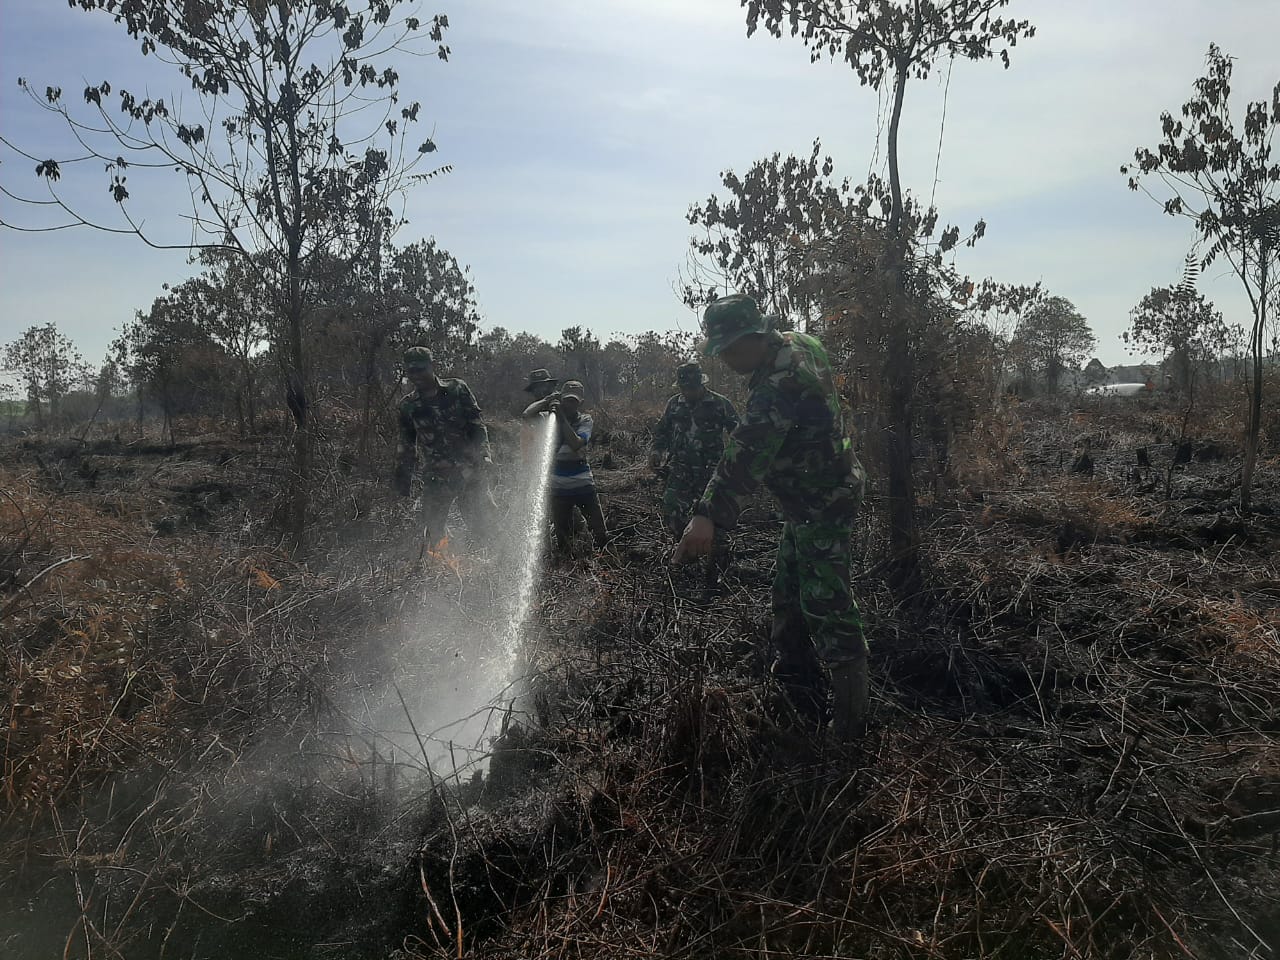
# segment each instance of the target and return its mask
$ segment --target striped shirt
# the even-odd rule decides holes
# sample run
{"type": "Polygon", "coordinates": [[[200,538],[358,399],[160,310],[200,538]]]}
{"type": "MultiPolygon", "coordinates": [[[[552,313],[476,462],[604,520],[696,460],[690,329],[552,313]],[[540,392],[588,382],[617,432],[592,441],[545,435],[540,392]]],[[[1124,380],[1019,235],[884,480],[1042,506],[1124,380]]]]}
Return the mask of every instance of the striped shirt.
{"type": "MultiPolygon", "coordinates": [[[[591,468],[585,457],[585,447],[574,452],[567,443],[562,443],[557,450],[550,480],[550,488],[552,495],[579,495],[594,493],[594,480],[591,468]]],[[[578,437],[589,444],[593,428],[592,417],[586,413],[580,413],[572,425],[578,437]]]]}

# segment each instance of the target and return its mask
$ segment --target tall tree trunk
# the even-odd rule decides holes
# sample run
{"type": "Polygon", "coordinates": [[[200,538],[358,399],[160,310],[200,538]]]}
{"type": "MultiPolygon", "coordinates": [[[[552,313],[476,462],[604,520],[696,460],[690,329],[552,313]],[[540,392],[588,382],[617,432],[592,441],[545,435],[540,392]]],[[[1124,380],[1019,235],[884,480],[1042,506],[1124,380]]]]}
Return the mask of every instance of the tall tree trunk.
{"type": "Polygon", "coordinates": [[[167,378],[162,380],[161,393],[164,421],[164,429],[168,431],[170,448],[176,446],[176,440],[173,423],[172,408],[169,385],[167,378]]]}
{"type": "Polygon", "coordinates": [[[303,336],[303,306],[297,252],[291,251],[289,262],[289,283],[287,311],[289,346],[285,379],[286,403],[294,421],[293,463],[292,482],[288,497],[286,520],[286,532],[295,547],[303,543],[309,499],[311,475],[311,446],[309,404],[306,389],[303,336]]]}
{"type": "Polygon", "coordinates": [[[1242,468],[1240,499],[1240,511],[1247,514],[1251,509],[1251,491],[1253,475],[1255,469],[1260,435],[1263,374],[1264,334],[1267,314],[1268,286],[1268,251],[1264,246],[1261,261],[1260,288],[1255,303],[1255,319],[1251,336],[1252,384],[1244,460],[1242,468]]]}
{"type": "Polygon", "coordinates": [[[911,344],[911,308],[908,302],[904,269],[907,251],[903,232],[903,203],[898,160],[898,133],[909,66],[906,58],[900,58],[895,69],[894,99],[888,134],[888,157],[892,206],[890,216],[886,271],[890,326],[887,348],[887,375],[889,382],[889,428],[886,454],[888,473],[891,564],[889,568],[891,587],[901,601],[918,595],[921,586],[919,563],[920,537],[916,521],[914,480],[911,462],[914,378],[911,344]]]}
{"type": "Polygon", "coordinates": [[[39,391],[32,388],[28,388],[28,396],[27,409],[29,414],[33,415],[37,430],[43,430],[44,426],[44,417],[43,408],[41,403],[39,391]]]}
{"type": "Polygon", "coordinates": [[[235,392],[234,401],[237,415],[238,435],[239,439],[244,439],[246,435],[246,421],[244,407],[244,395],[243,384],[235,392]]]}
{"type": "Polygon", "coordinates": [[[1178,369],[1179,389],[1183,391],[1193,390],[1193,361],[1190,348],[1186,345],[1178,349],[1176,353],[1176,365],[1178,369]]]}
{"type": "Polygon", "coordinates": [[[360,459],[366,462],[370,459],[371,445],[372,416],[374,385],[377,374],[376,363],[376,349],[371,345],[366,348],[363,381],[363,404],[358,451],[360,459]]]}
{"type": "Polygon", "coordinates": [[[253,373],[251,363],[246,361],[244,371],[244,378],[247,407],[248,424],[250,433],[256,433],[256,378],[253,373]]]}

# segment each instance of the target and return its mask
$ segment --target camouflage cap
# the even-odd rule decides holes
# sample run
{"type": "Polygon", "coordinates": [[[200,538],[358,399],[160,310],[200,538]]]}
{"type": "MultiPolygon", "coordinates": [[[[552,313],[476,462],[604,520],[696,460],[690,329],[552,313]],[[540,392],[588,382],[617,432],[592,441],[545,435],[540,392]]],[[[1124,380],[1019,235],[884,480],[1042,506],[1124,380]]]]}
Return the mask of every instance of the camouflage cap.
{"type": "Polygon", "coordinates": [[[548,369],[542,368],[538,368],[529,372],[524,390],[529,392],[537,385],[548,383],[558,383],[558,379],[551,377],[548,369]]]}
{"type": "Polygon", "coordinates": [[[415,369],[422,370],[430,368],[435,361],[431,350],[423,345],[408,347],[403,354],[403,364],[407,371],[415,369]]]}
{"type": "Polygon", "coordinates": [[[715,356],[735,341],[748,334],[765,333],[769,328],[769,324],[752,297],[742,294],[733,294],[716,300],[705,309],[702,325],[705,338],[699,346],[703,356],[715,356]]]}
{"type": "Polygon", "coordinates": [[[583,384],[579,381],[573,380],[569,380],[564,382],[560,392],[562,399],[567,399],[571,398],[576,399],[580,402],[584,399],[584,389],[583,384]]]}
{"type": "Polygon", "coordinates": [[[691,388],[700,386],[708,382],[709,378],[703,371],[699,363],[694,360],[680,365],[676,372],[676,382],[680,387],[691,388]]]}

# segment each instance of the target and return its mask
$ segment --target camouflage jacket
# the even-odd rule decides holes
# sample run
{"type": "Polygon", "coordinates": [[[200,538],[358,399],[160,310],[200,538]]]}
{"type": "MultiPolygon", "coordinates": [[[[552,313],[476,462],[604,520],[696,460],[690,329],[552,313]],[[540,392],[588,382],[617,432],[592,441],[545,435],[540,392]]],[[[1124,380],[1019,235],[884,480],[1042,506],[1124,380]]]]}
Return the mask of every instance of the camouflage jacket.
{"type": "Polygon", "coordinates": [[[765,483],[778,500],[787,521],[851,523],[862,497],[864,473],[844,432],[842,412],[827,354],[818,339],[800,332],[768,333],[770,354],[749,381],[749,399],[740,425],[731,437],[695,513],[710,517],[719,527],[734,527],[748,494],[760,483],[765,483]]]}
{"type": "Polygon", "coordinates": [[[708,389],[697,403],[691,403],[681,394],[672,395],[654,432],[653,449],[658,452],[669,452],[673,469],[683,468],[696,472],[714,467],[724,451],[724,433],[734,431],[739,425],[738,415],[730,399],[708,389]]]}
{"type": "Polygon", "coordinates": [[[460,466],[472,465],[490,457],[488,437],[477,402],[466,383],[462,380],[441,378],[439,391],[432,396],[426,396],[416,390],[402,399],[399,409],[399,441],[397,450],[394,482],[396,489],[407,492],[417,461],[418,450],[422,452],[425,469],[429,474],[441,471],[451,472],[460,466]]]}

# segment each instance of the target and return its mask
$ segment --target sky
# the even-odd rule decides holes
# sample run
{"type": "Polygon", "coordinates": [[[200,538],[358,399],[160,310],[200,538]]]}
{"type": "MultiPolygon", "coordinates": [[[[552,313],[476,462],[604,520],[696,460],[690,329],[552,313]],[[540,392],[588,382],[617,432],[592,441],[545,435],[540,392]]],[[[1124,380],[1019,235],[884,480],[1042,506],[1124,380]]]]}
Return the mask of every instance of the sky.
{"type": "MultiPolygon", "coordinates": [[[[422,124],[454,171],[414,189],[398,244],[432,236],[471,269],[486,326],[529,331],[554,341],[566,326],[586,326],[602,338],[652,329],[693,329],[697,320],[672,291],[689,245],[688,207],[717,191],[720,174],[776,152],[807,155],[816,137],[836,162],[836,173],[860,181],[883,165],[883,101],[841,63],[813,63],[800,41],[747,34],[737,0],[466,0],[440,3],[449,20],[450,60],[425,58],[400,64],[403,99],[422,101],[422,124]]],[[[1096,355],[1109,365],[1135,361],[1120,339],[1129,311],[1150,288],[1176,282],[1195,235],[1189,222],[1164,215],[1155,201],[1129,190],[1118,167],[1159,137],[1159,115],[1188,99],[1211,41],[1236,58],[1237,99],[1268,99],[1280,73],[1274,38],[1280,34],[1280,2],[1266,0],[1012,0],[1008,14],[1032,20],[1038,33],[1012,50],[1012,64],[959,62],[907,87],[900,150],[905,185],[937,203],[942,220],[966,227],[985,218],[987,236],[955,262],[968,275],[1042,286],[1074,302],[1098,337],[1096,355]]],[[[54,322],[89,359],[99,359],[120,324],[191,272],[185,252],[153,250],[125,237],[84,229],[29,234],[0,229],[0,344],[32,325],[54,322]]],[[[37,156],[67,156],[72,150],[57,120],[26,100],[15,79],[77,92],[100,81],[190,102],[192,94],[173,68],[145,57],[111,19],[45,0],[0,0],[0,134],[37,156]]],[[[159,237],[182,243],[186,183],[172,173],[150,183],[138,170],[129,183],[136,213],[159,237]]],[[[62,196],[106,220],[114,215],[101,170],[82,170],[59,185],[62,196]]],[[[1234,322],[1247,322],[1248,304],[1225,264],[1204,275],[1199,288],[1234,322]]],[[[32,195],[40,188],[29,161],[0,149],[0,185],[32,195]]],[[[41,212],[2,201],[2,219],[31,226],[48,224],[41,212]]]]}

